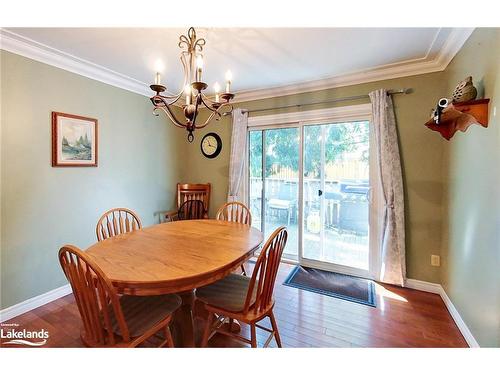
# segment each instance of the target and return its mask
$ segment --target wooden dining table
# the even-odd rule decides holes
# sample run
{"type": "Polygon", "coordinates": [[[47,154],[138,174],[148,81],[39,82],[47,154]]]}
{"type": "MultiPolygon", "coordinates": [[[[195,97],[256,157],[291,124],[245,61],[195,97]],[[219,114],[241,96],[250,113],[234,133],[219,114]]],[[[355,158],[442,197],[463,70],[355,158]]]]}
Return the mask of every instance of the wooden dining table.
{"type": "Polygon", "coordinates": [[[186,347],[195,347],[193,313],[194,293],[195,289],[212,283],[223,278],[247,261],[263,241],[263,234],[255,228],[242,224],[217,220],[186,220],[155,225],[106,239],[93,245],[87,249],[87,254],[95,261],[117,289],[118,293],[134,295],[155,295],[177,293],[182,299],[182,304],[174,318],[176,345],[186,347]]]}

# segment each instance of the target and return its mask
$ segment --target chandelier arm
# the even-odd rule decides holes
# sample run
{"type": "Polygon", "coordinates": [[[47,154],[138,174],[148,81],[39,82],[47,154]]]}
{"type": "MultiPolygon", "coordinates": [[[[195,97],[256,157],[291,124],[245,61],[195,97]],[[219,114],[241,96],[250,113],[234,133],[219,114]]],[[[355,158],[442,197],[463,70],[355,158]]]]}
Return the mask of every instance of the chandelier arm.
{"type": "Polygon", "coordinates": [[[232,104],[228,102],[224,103],[221,103],[219,107],[216,110],[221,116],[224,112],[220,110],[227,108],[229,108],[228,111],[231,112],[233,111],[233,104],[232,104]]]}
{"type": "Polygon", "coordinates": [[[203,94],[202,98],[206,99],[204,100],[202,99],[205,106],[210,110],[219,112],[220,115],[223,115],[224,113],[219,110],[224,107],[229,107],[229,108],[228,112],[232,112],[234,108],[232,104],[229,101],[224,103],[217,102],[213,101],[205,95],[203,94]],[[215,108],[211,107],[212,104],[218,104],[218,107],[215,108]],[[208,106],[205,101],[206,100],[208,101],[210,105],[211,106],[208,106]]]}
{"type": "Polygon", "coordinates": [[[217,111],[213,111],[204,123],[200,125],[194,125],[195,129],[201,129],[205,127],[209,124],[216,114],[220,115],[217,111]]]}
{"type": "Polygon", "coordinates": [[[156,98],[159,98],[163,104],[163,105],[168,106],[175,104],[180,98],[182,95],[182,91],[181,93],[171,96],[161,95],[156,95],[150,99],[153,100],[156,98]]]}
{"type": "Polygon", "coordinates": [[[179,122],[170,110],[169,107],[160,106],[156,106],[154,110],[161,109],[173,123],[176,126],[180,128],[187,128],[183,124],[179,122]]]}
{"type": "MultiPolygon", "coordinates": [[[[228,102],[224,103],[218,103],[220,105],[216,108],[214,108],[207,105],[202,96],[202,98],[201,99],[205,107],[209,110],[213,112],[216,112],[220,117],[222,114],[221,109],[226,108],[224,107],[229,107],[229,112],[232,112],[233,110],[233,106],[232,104],[228,102]]],[[[213,103],[217,103],[218,102],[211,102],[213,103]]]]}
{"type": "MultiPolygon", "coordinates": [[[[226,103],[223,105],[229,107],[229,110],[226,112],[220,114],[222,115],[226,115],[231,113],[234,109],[234,108],[233,104],[227,103],[226,103]]],[[[220,107],[219,108],[220,110],[220,107]]]]}
{"type": "Polygon", "coordinates": [[[208,98],[202,93],[200,93],[200,99],[204,106],[212,112],[218,110],[211,107],[212,102],[207,104],[205,100],[208,98]]]}
{"type": "Polygon", "coordinates": [[[207,106],[206,102],[207,102],[211,105],[216,103],[219,104],[221,103],[215,101],[211,99],[206,95],[203,92],[202,94],[202,99],[205,105],[206,106],[207,106]]]}

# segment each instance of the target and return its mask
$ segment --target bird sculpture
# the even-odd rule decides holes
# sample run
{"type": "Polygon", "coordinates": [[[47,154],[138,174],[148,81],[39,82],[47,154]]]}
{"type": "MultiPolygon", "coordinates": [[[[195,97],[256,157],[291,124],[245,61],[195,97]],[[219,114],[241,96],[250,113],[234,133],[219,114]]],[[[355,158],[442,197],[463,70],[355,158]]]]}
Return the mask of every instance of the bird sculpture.
{"type": "Polygon", "coordinates": [[[474,87],[471,75],[458,84],[452,94],[452,99],[453,103],[457,103],[469,101],[475,99],[477,95],[477,89],[474,87]]]}

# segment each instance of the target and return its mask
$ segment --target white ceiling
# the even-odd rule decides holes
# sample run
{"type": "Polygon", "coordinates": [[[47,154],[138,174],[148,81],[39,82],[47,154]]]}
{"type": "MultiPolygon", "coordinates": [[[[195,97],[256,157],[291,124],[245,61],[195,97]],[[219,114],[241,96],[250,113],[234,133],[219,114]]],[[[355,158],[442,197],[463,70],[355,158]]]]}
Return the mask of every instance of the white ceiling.
{"type": "MultiPolygon", "coordinates": [[[[233,91],[257,90],[345,76],[353,73],[405,67],[436,61],[449,45],[456,29],[444,28],[197,28],[198,37],[204,37],[207,41],[204,51],[205,62],[204,79],[211,87],[216,80],[223,84],[225,71],[230,68],[233,73],[233,91]]],[[[164,63],[163,77],[169,91],[175,92],[181,89],[182,70],[179,58],[180,49],[177,44],[179,35],[187,33],[187,29],[170,28],[3,28],[4,34],[52,52],[85,60],[92,63],[94,69],[110,70],[140,86],[152,84],[156,61],[160,60],[164,63]]]]}

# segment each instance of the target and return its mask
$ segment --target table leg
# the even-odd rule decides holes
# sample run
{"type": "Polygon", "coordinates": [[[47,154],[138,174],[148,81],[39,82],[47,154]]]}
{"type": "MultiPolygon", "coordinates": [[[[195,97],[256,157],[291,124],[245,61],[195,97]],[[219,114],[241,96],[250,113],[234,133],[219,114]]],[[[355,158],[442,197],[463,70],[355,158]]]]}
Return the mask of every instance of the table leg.
{"type": "Polygon", "coordinates": [[[195,347],[193,314],[194,290],[177,294],[182,298],[182,304],[175,314],[173,325],[174,325],[174,334],[176,347],[195,347]]]}

